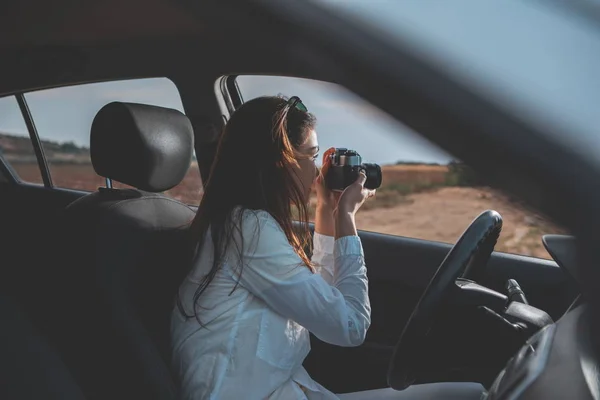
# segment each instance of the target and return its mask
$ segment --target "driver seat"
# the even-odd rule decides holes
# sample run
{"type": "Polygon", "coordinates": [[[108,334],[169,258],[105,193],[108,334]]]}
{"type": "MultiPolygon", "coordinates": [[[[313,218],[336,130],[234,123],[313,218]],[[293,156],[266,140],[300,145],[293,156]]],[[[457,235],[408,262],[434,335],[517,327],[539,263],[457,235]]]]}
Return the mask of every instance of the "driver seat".
{"type": "Polygon", "coordinates": [[[193,147],[193,131],[189,119],[179,111],[149,105],[114,102],[105,106],[97,113],[91,128],[90,148],[92,164],[97,174],[132,187],[125,189],[102,188],[75,201],[67,207],[64,219],[66,265],[76,287],[64,294],[64,307],[67,311],[63,321],[68,333],[60,346],[66,350],[66,362],[76,367],[79,382],[96,398],[127,399],[134,398],[173,400],[177,397],[176,386],[168,367],[170,363],[170,316],[177,287],[183,278],[182,271],[192,251],[187,235],[189,226],[195,214],[192,208],[161,193],[181,183],[191,163],[193,147]]]}

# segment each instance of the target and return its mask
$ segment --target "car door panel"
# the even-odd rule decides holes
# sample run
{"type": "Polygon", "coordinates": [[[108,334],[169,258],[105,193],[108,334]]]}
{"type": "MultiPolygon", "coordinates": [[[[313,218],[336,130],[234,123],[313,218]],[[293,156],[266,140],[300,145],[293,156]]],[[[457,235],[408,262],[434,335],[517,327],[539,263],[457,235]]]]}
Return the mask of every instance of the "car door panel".
{"type": "Polygon", "coordinates": [[[7,290],[21,301],[22,305],[29,310],[36,319],[46,318],[51,323],[52,313],[39,313],[39,304],[49,304],[57,288],[50,282],[62,282],[69,285],[70,280],[68,276],[57,276],[53,265],[57,261],[49,257],[54,250],[55,241],[59,238],[62,229],[59,218],[62,211],[69,203],[82,196],[82,192],[63,189],[47,188],[40,185],[22,183],[18,184],[0,184],[0,219],[4,233],[2,246],[3,260],[11,260],[2,265],[3,282],[7,284],[7,290]]]}

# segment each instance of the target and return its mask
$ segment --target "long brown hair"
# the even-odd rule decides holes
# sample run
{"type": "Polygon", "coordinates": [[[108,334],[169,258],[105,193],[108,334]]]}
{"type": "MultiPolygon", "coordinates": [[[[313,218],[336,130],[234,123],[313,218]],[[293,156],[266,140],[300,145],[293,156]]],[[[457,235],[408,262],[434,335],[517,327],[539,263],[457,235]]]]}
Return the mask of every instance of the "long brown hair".
{"type": "MultiPolygon", "coordinates": [[[[314,271],[307,253],[311,246],[308,207],[303,188],[294,177],[297,164],[294,150],[304,143],[316,123],[315,117],[309,113],[290,106],[286,98],[277,96],[255,98],[245,103],[233,113],[221,136],[201,202],[191,227],[192,238],[200,249],[210,229],[214,257],[211,269],[203,278],[194,295],[194,315],[199,322],[195,307],[199,298],[214,278],[224,260],[224,256],[232,242],[241,258],[243,242],[239,244],[232,239],[235,232],[241,233],[242,213],[246,210],[265,210],[279,223],[289,242],[307,267],[314,271]],[[293,218],[295,212],[300,223],[295,226],[293,218]]],[[[177,303],[180,312],[186,317],[192,317],[186,314],[178,294],[177,303]]],[[[240,275],[245,262],[240,262],[240,275]]]]}

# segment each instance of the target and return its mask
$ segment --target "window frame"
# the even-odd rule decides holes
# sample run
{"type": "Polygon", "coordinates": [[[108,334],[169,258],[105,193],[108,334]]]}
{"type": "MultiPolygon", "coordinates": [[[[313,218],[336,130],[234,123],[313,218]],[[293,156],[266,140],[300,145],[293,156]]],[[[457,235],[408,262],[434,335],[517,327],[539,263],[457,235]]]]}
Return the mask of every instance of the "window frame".
{"type": "Polygon", "coordinates": [[[10,163],[0,154],[0,173],[5,180],[9,181],[10,184],[16,184],[42,186],[46,188],[52,188],[53,186],[48,166],[44,154],[38,134],[23,92],[18,92],[9,95],[1,96],[1,98],[14,98],[19,108],[22,117],[27,129],[28,135],[32,145],[42,180],[42,185],[36,183],[24,181],[15,170],[10,163]]]}
{"type": "Polygon", "coordinates": [[[49,166],[46,159],[41,141],[27,102],[23,92],[21,92],[15,95],[15,96],[28,131],[36,157],[42,178],[43,186],[48,188],[52,188],[54,187],[50,173],[49,166]]]}
{"type": "Polygon", "coordinates": [[[239,75],[229,75],[223,76],[218,79],[218,84],[221,96],[229,114],[230,115],[241,106],[244,102],[243,97],[239,88],[237,81],[239,75]]]}

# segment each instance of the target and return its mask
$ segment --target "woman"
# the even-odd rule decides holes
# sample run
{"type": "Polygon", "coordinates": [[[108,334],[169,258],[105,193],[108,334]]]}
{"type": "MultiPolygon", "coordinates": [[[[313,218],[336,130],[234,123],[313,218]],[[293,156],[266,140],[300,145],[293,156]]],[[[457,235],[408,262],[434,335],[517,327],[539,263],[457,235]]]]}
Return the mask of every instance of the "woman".
{"type": "MultiPolygon", "coordinates": [[[[198,244],[193,267],[180,287],[177,306],[172,315],[172,335],[173,367],[180,380],[182,399],[337,399],[345,395],[337,396],[312,380],[301,364],[310,350],[309,331],[325,342],[341,346],[358,346],[363,342],[370,323],[370,309],[366,271],[361,243],[357,234],[354,216],[364,201],[375,193],[362,187],[366,178],[363,174],[342,193],[331,192],[324,185],[323,176],[328,166],[326,153],[324,160],[323,173],[319,174],[315,164],[319,150],[315,128],[315,119],[298,98],[262,97],[247,102],[233,114],[223,133],[201,203],[191,229],[198,244]],[[308,203],[312,185],[316,186],[317,202],[314,239],[311,240],[308,222],[308,203]],[[294,227],[293,219],[301,223],[294,227]]],[[[401,392],[386,390],[365,392],[359,398],[396,398],[401,392]]]]}

